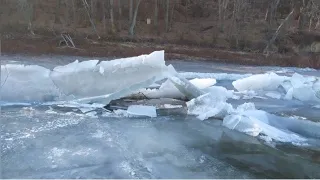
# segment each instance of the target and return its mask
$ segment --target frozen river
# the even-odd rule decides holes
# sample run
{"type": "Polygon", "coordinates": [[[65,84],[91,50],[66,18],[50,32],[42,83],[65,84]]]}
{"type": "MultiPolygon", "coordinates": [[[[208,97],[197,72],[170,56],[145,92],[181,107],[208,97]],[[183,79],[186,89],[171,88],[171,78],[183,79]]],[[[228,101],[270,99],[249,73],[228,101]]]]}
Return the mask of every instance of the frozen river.
{"type": "MultiPolygon", "coordinates": [[[[171,113],[161,114],[154,118],[137,118],[102,116],[90,116],[79,113],[77,109],[59,107],[47,105],[14,105],[1,107],[1,178],[320,178],[320,132],[311,137],[307,130],[300,133],[309,138],[311,146],[296,146],[289,143],[266,143],[257,138],[224,127],[221,120],[215,119],[200,121],[196,117],[180,113],[171,113]]],[[[242,76],[249,74],[258,74],[272,71],[281,75],[291,75],[296,72],[303,75],[320,77],[320,71],[311,69],[272,67],[261,67],[219,64],[206,61],[197,61],[167,60],[167,64],[171,64],[180,72],[193,72],[206,76],[220,77],[229,75],[242,76]]],[[[257,109],[263,110],[289,120],[293,118],[300,121],[307,121],[320,122],[320,105],[313,103],[307,103],[296,100],[286,100],[274,98],[261,98],[257,97],[237,100],[233,99],[229,100],[231,104],[236,105],[248,102],[254,102],[257,109]]],[[[2,64],[13,63],[22,64],[35,64],[50,68],[72,62],[76,59],[87,60],[93,58],[58,56],[40,56],[36,57],[7,55],[0,57],[2,64]]],[[[232,78],[217,78],[217,85],[233,90],[232,78]]],[[[108,60],[101,58],[96,58],[100,60],[108,60]]],[[[309,127],[311,132],[313,127],[309,127]]]]}

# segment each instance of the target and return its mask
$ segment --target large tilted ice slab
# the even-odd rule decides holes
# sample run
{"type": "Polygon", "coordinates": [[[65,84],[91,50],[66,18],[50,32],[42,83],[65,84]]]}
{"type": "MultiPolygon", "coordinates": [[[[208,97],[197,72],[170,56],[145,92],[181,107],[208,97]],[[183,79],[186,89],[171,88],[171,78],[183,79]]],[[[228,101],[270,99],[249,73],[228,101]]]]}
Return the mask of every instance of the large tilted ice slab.
{"type": "Polygon", "coordinates": [[[55,101],[75,100],[79,102],[108,102],[113,99],[123,97],[142,88],[150,86],[156,81],[168,76],[170,69],[165,65],[164,56],[164,51],[156,51],[148,55],[143,55],[135,57],[119,59],[110,61],[103,61],[99,63],[98,60],[93,60],[81,62],[76,61],[67,65],[55,67],[52,71],[43,67],[37,66],[11,65],[12,64],[1,65],[1,92],[3,101],[16,101],[20,102],[25,101],[40,102],[57,100],[55,101]]]}
{"type": "Polygon", "coordinates": [[[88,97],[114,93],[134,84],[142,82],[154,77],[159,77],[158,79],[164,78],[162,74],[166,71],[167,67],[165,64],[163,51],[157,51],[159,52],[154,52],[149,55],[142,55],[137,57],[133,57],[101,62],[97,65],[98,61],[86,61],[80,63],[76,62],[63,66],[54,68],[51,75],[53,82],[59,87],[61,91],[67,95],[72,95],[76,97],[88,97]]]}

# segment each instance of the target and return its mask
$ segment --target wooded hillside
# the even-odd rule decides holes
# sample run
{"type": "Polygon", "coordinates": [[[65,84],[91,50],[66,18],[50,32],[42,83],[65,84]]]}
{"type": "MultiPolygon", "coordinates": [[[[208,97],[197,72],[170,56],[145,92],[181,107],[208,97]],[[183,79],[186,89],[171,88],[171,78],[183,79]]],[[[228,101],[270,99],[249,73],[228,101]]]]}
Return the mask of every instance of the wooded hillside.
{"type": "Polygon", "coordinates": [[[9,38],[19,34],[52,36],[61,37],[62,33],[70,35],[71,38],[78,37],[93,39],[101,39],[111,41],[125,41],[165,43],[187,45],[199,47],[209,47],[227,50],[257,53],[262,53],[267,56],[274,53],[283,54],[307,54],[320,52],[320,0],[1,0],[0,11],[0,29],[3,39],[9,38]]]}

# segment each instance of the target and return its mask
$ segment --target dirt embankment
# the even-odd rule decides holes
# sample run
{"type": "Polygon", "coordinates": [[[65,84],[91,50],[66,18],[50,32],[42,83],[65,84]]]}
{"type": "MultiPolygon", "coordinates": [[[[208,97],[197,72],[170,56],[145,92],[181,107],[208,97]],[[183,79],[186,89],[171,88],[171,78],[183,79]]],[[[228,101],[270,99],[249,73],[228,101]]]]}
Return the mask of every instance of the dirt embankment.
{"type": "Polygon", "coordinates": [[[45,36],[24,36],[13,38],[3,39],[1,47],[3,53],[15,54],[17,53],[37,55],[46,54],[74,55],[79,56],[106,57],[127,57],[150,53],[156,50],[165,50],[166,55],[166,59],[199,59],[220,62],[253,65],[269,65],[286,66],[307,67],[320,68],[320,56],[315,54],[311,55],[310,54],[300,55],[286,55],[274,54],[267,57],[259,53],[238,52],[225,50],[216,48],[203,47],[187,46],[175,44],[168,44],[145,42],[135,42],[116,40],[111,41],[102,39],[97,40],[82,38],[74,38],[73,40],[77,48],[72,48],[64,46],[59,46],[60,38],[49,37],[45,36]]]}

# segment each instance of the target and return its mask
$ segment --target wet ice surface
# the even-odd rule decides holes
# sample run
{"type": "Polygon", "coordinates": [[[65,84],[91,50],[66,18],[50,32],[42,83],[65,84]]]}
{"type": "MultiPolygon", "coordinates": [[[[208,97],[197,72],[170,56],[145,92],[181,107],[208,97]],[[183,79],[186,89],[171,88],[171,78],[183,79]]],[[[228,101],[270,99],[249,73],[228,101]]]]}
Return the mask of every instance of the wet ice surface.
{"type": "Polygon", "coordinates": [[[179,118],[162,117],[154,119],[149,119],[140,118],[136,119],[124,118],[94,118],[71,115],[48,114],[41,110],[16,110],[5,110],[2,114],[3,120],[2,133],[2,161],[3,177],[28,178],[83,178],[87,177],[94,178],[172,178],[239,177],[245,178],[254,177],[251,173],[238,169],[221,160],[217,156],[209,154],[201,149],[203,145],[214,148],[217,140],[221,135],[220,125],[210,124],[206,125],[206,129],[202,128],[200,124],[193,120],[186,120],[179,118]]]}
{"type": "MultiPolygon", "coordinates": [[[[102,117],[91,114],[84,115],[76,109],[52,108],[48,106],[23,105],[2,107],[1,114],[1,152],[2,178],[144,178],[265,178],[270,177],[281,178],[320,178],[320,160],[319,139],[313,139],[314,147],[297,147],[290,144],[268,144],[250,136],[224,128],[221,120],[200,121],[194,117],[183,115],[161,115],[155,118],[102,117]]],[[[295,72],[306,75],[320,76],[320,71],[309,69],[243,66],[220,64],[210,62],[182,61],[167,61],[167,64],[172,64],[178,71],[189,72],[238,74],[238,75],[263,73],[271,71],[280,74],[291,75],[295,72]]],[[[255,97],[241,100],[231,99],[227,100],[236,106],[247,102],[254,102],[257,109],[261,109],[273,114],[290,118],[319,122],[320,112],[318,104],[307,103],[296,100],[287,100],[255,97]]],[[[1,64],[12,63],[37,64],[51,69],[57,65],[64,65],[77,59],[86,60],[94,58],[55,56],[28,57],[24,56],[1,56],[1,64]]],[[[217,85],[232,89],[232,80],[228,79],[222,80],[217,79],[217,85]]],[[[101,58],[96,59],[105,60],[101,58]]]]}

